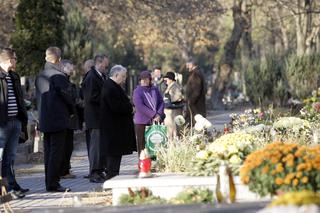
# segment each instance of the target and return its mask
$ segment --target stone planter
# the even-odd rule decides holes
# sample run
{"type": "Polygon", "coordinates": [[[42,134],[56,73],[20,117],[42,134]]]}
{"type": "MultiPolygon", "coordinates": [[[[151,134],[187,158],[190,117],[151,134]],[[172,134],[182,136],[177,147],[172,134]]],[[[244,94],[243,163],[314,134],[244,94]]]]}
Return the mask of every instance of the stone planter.
{"type": "MultiPolygon", "coordinates": [[[[151,190],[153,194],[162,198],[169,199],[174,197],[186,187],[206,187],[210,189],[214,192],[216,187],[217,180],[215,176],[203,177],[199,177],[189,176],[182,174],[175,174],[157,173],[154,177],[150,178],[137,178],[137,176],[131,175],[116,176],[116,177],[107,181],[103,185],[103,189],[112,189],[113,199],[113,205],[119,205],[119,197],[123,194],[128,194],[128,190],[129,186],[133,191],[142,187],[146,187],[151,190]]],[[[247,186],[242,184],[238,176],[234,178],[237,192],[236,198],[236,202],[250,202],[259,200],[264,201],[270,200],[270,197],[266,197],[262,198],[257,194],[250,192],[247,186]]]]}

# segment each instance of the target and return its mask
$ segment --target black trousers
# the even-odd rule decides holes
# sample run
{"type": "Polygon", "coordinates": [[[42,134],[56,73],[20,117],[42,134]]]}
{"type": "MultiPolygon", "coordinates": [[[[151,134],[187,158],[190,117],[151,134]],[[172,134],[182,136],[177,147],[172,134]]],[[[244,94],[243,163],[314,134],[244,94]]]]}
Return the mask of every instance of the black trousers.
{"type": "Polygon", "coordinates": [[[66,129],[66,138],[65,151],[65,155],[62,163],[62,167],[60,175],[63,176],[64,176],[70,173],[71,165],[71,158],[73,150],[74,144],[73,145],[74,134],[74,130],[72,130],[68,129],[67,131],[66,129]]]}
{"type": "Polygon", "coordinates": [[[67,130],[62,130],[62,131],[50,133],[44,133],[44,149],[45,177],[45,181],[46,189],[49,190],[53,190],[60,186],[59,181],[60,181],[60,177],[61,167],[65,154],[65,149],[67,130]]]}
{"type": "Polygon", "coordinates": [[[90,146],[90,136],[91,138],[90,134],[90,130],[88,129],[86,129],[85,132],[86,148],[87,148],[88,158],[89,160],[89,154],[90,150],[89,152],[90,146]]]}
{"type": "Polygon", "coordinates": [[[122,157],[121,155],[119,156],[107,156],[106,159],[106,169],[107,177],[112,177],[118,175],[119,175],[121,162],[122,157]]]}
{"type": "Polygon", "coordinates": [[[135,124],[135,129],[137,145],[138,157],[140,156],[140,152],[145,149],[145,129],[147,125],[143,124],[135,124]]]}

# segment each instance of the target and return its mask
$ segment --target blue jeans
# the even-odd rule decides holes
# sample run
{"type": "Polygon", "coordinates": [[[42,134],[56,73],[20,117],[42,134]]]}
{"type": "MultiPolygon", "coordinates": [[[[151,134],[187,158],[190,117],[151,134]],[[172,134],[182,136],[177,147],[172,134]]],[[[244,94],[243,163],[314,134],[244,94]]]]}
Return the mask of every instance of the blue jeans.
{"type": "Polygon", "coordinates": [[[2,159],[2,168],[1,172],[2,176],[3,177],[7,178],[8,184],[8,191],[9,191],[14,187],[16,183],[14,171],[13,167],[17,150],[17,149],[19,138],[21,131],[21,122],[17,119],[12,119],[14,120],[9,120],[6,125],[2,126],[0,126],[0,148],[3,149],[2,159]]]}

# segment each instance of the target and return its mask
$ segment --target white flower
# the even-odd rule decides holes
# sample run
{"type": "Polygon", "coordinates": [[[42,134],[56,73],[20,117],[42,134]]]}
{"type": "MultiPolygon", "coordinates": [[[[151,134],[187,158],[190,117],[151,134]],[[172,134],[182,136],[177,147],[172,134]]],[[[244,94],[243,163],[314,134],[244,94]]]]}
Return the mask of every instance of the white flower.
{"type": "Polygon", "coordinates": [[[203,131],[205,126],[204,127],[204,123],[200,122],[196,122],[194,128],[195,130],[199,132],[203,131]]]}
{"type": "Polygon", "coordinates": [[[250,126],[244,129],[243,128],[243,132],[251,134],[256,133],[262,132],[263,131],[267,128],[266,125],[262,124],[261,124],[254,126],[250,126]]]}
{"type": "Polygon", "coordinates": [[[177,126],[183,126],[181,125],[185,124],[185,120],[183,116],[181,115],[179,115],[175,117],[174,120],[177,126]]]}
{"type": "Polygon", "coordinates": [[[200,114],[196,114],[194,117],[195,121],[198,122],[203,122],[203,121],[205,118],[200,114]]]}
{"type": "Polygon", "coordinates": [[[199,114],[198,114],[194,116],[195,122],[196,120],[195,126],[195,130],[197,131],[201,131],[205,129],[209,129],[208,130],[213,128],[213,127],[212,123],[201,115],[199,114]]]}
{"type": "Polygon", "coordinates": [[[205,118],[204,126],[207,130],[208,128],[208,130],[213,128],[213,126],[211,122],[206,119],[205,118]]]}
{"type": "Polygon", "coordinates": [[[273,128],[277,129],[280,128],[302,128],[304,126],[308,127],[310,125],[309,122],[300,118],[294,117],[281,117],[280,119],[273,124],[273,128]]]}
{"type": "Polygon", "coordinates": [[[312,91],[312,96],[317,96],[317,91],[315,90],[312,91]]]}
{"type": "Polygon", "coordinates": [[[239,150],[238,149],[236,146],[237,145],[229,145],[227,148],[228,153],[230,154],[234,154],[238,153],[239,150]]]}
{"type": "Polygon", "coordinates": [[[235,164],[240,164],[241,162],[241,160],[239,156],[237,155],[232,155],[230,159],[229,160],[230,163],[235,164]]]}
{"type": "Polygon", "coordinates": [[[204,159],[204,160],[208,159],[209,155],[208,151],[201,150],[203,151],[199,151],[196,155],[196,158],[199,159],[204,159]]]}

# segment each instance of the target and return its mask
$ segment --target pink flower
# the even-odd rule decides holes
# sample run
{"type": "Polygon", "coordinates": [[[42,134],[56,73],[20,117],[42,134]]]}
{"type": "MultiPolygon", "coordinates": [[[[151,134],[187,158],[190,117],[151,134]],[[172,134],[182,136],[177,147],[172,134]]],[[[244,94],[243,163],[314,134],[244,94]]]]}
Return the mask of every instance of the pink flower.
{"type": "Polygon", "coordinates": [[[262,112],[261,111],[258,115],[258,118],[262,119],[264,117],[264,113],[262,112]]]}
{"type": "Polygon", "coordinates": [[[313,107],[316,112],[320,112],[320,102],[317,102],[313,104],[313,107]]]}

